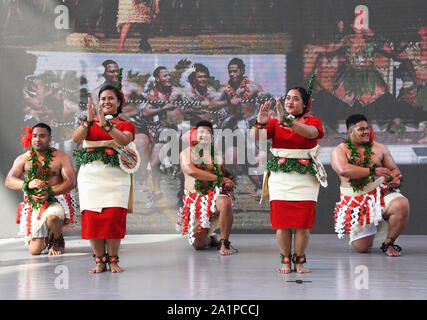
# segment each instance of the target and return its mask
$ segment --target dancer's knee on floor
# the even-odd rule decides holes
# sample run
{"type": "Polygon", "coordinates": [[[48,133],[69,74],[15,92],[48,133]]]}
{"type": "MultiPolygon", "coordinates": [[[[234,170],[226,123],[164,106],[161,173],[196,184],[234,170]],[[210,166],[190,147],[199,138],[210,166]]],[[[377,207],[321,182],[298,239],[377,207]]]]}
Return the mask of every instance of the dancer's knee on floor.
{"type": "Polygon", "coordinates": [[[352,246],[357,252],[361,253],[365,253],[369,251],[372,247],[373,243],[373,238],[372,240],[369,236],[368,238],[364,238],[357,240],[356,240],[351,243],[352,246]]]}

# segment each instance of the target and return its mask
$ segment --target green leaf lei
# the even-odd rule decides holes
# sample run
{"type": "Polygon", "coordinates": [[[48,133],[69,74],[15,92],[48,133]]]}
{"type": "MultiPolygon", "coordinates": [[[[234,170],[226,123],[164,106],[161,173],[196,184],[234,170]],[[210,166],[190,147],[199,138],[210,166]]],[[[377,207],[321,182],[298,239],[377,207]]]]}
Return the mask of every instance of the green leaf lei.
{"type": "Polygon", "coordinates": [[[276,172],[285,172],[283,173],[296,172],[302,174],[306,174],[308,173],[316,177],[316,170],[312,159],[300,159],[290,158],[278,157],[274,157],[268,161],[266,167],[267,171],[276,172]]]}
{"type": "MultiPolygon", "coordinates": [[[[213,171],[212,173],[216,175],[218,180],[214,181],[210,181],[206,184],[201,181],[197,179],[195,179],[194,185],[194,189],[195,189],[197,193],[203,196],[204,195],[211,189],[215,187],[220,185],[223,179],[223,173],[219,165],[214,162],[213,171]]],[[[198,150],[199,161],[194,165],[198,168],[204,170],[205,166],[203,155],[203,149],[199,149],[201,150],[198,150]]],[[[213,161],[214,157],[214,146],[215,145],[211,144],[211,158],[213,161]]],[[[195,148],[196,144],[194,144],[191,148],[194,153],[195,148]]]]}
{"type": "Polygon", "coordinates": [[[98,160],[102,161],[104,164],[113,166],[119,166],[119,159],[117,155],[118,153],[114,149],[107,147],[97,147],[95,148],[86,148],[79,150],[74,150],[73,155],[76,159],[76,165],[82,165],[87,164],[98,160]]]}
{"type": "Polygon", "coordinates": [[[362,167],[369,168],[370,171],[369,176],[361,179],[349,179],[349,182],[352,187],[354,192],[360,191],[371,181],[375,180],[375,165],[371,161],[371,155],[373,154],[370,143],[367,143],[364,147],[364,154],[363,152],[364,159],[362,164],[358,165],[355,160],[356,158],[360,158],[359,154],[356,147],[352,144],[349,138],[343,141],[347,146],[351,152],[350,154],[350,158],[349,162],[353,165],[362,167]]]}
{"type": "Polygon", "coordinates": [[[33,195],[38,195],[46,191],[49,193],[49,197],[47,200],[48,204],[54,202],[54,197],[52,187],[47,184],[49,177],[52,172],[50,168],[50,163],[53,156],[53,152],[57,149],[51,148],[50,146],[45,155],[44,163],[42,166],[35,151],[31,146],[30,151],[30,156],[27,160],[31,162],[31,166],[26,177],[25,176],[24,183],[22,189],[25,194],[24,202],[29,203],[31,206],[32,210],[38,210],[42,205],[42,203],[34,203],[31,197],[33,195]],[[40,166],[42,170],[41,173],[41,178],[46,185],[46,189],[29,189],[29,183],[33,180],[37,178],[39,170],[38,169],[40,166]]]}

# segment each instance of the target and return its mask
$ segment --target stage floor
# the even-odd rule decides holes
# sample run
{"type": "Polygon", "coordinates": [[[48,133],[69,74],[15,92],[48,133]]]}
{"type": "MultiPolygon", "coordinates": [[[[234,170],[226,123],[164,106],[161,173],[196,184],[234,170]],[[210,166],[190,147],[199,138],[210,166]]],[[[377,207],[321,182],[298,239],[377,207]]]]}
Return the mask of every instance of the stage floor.
{"type": "Polygon", "coordinates": [[[287,275],[278,274],[279,252],[274,234],[234,234],[230,239],[239,252],[231,256],[221,257],[215,249],[196,251],[191,248],[186,240],[178,235],[127,235],[122,242],[120,253],[120,265],[126,270],[121,274],[104,273],[91,275],[87,271],[94,265],[89,242],[78,237],[66,237],[66,252],[63,256],[51,257],[46,255],[31,256],[23,245],[22,239],[0,239],[0,299],[12,300],[27,299],[64,299],[103,300],[107,299],[180,300],[302,300],[308,299],[337,300],[378,299],[382,300],[399,299],[427,299],[427,235],[402,235],[397,243],[403,248],[401,257],[387,257],[379,249],[379,244],[368,253],[360,254],[349,247],[347,238],[339,241],[335,235],[312,235],[307,252],[307,266],[312,272],[301,276],[293,272],[287,275]],[[299,284],[296,280],[308,281],[299,284]]]}

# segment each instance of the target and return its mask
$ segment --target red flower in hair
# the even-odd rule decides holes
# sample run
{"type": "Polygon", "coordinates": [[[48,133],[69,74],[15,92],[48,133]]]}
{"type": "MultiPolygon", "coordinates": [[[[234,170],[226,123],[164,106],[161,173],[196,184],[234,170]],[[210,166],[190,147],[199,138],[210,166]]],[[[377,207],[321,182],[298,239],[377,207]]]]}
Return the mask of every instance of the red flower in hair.
{"type": "Polygon", "coordinates": [[[190,132],[190,146],[193,146],[197,144],[198,143],[194,141],[195,135],[196,130],[197,132],[197,128],[195,127],[191,129],[190,132]]]}
{"type": "Polygon", "coordinates": [[[369,142],[371,146],[374,140],[374,136],[373,131],[370,127],[369,130],[370,134],[369,138],[369,142]]]}
{"type": "Polygon", "coordinates": [[[22,130],[27,132],[26,134],[22,134],[21,137],[21,144],[23,145],[23,149],[25,150],[29,148],[31,146],[31,142],[32,138],[33,127],[29,127],[25,128],[22,128],[22,130]]]}

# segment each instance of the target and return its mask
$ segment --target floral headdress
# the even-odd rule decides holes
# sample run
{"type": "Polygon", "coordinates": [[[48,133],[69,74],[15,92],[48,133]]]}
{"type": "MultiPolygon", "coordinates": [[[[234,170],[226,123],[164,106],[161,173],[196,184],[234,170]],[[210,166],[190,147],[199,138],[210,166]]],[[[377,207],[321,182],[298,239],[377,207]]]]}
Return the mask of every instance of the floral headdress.
{"type": "Polygon", "coordinates": [[[314,73],[313,73],[309,82],[307,90],[308,98],[308,103],[305,110],[306,113],[309,113],[312,105],[312,98],[311,98],[314,86],[314,83],[316,78],[316,74],[314,73]]]}
{"type": "Polygon", "coordinates": [[[21,141],[20,141],[23,146],[24,151],[25,150],[28,149],[31,145],[33,129],[35,127],[28,127],[24,128],[21,128],[21,130],[26,131],[26,134],[22,134],[21,137],[21,141]]]}

